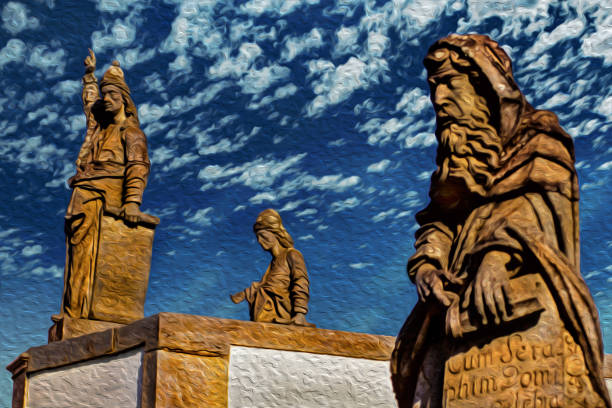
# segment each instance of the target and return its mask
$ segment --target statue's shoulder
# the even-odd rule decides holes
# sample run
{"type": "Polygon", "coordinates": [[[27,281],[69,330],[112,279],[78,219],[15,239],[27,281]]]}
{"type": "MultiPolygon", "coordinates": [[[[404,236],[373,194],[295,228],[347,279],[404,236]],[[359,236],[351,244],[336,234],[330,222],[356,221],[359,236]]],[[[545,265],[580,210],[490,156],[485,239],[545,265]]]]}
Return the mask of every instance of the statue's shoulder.
{"type": "Polygon", "coordinates": [[[292,247],[287,250],[287,251],[286,255],[287,259],[290,263],[299,262],[304,262],[304,259],[302,253],[298,250],[292,247]]]}

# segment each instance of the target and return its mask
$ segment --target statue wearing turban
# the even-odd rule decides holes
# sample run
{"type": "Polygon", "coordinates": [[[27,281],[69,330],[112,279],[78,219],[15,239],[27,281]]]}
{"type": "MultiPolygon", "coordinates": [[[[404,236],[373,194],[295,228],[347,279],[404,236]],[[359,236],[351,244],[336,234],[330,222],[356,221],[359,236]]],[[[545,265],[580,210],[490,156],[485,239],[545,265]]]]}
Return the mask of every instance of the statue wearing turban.
{"type": "Polygon", "coordinates": [[[535,109],[527,102],[514,81],[510,59],[497,43],[483,35],[451,35],[433,44],[424,60],[437,122],[437,170],[432,174],[429,205],[417,214],[416,251],[408,261],[408,274],[417,287],[419,300],[398,335],[391,365],[393,385],[400,407],[484,406],[509,407],[522,406],[611,407],[602,374],[603,346],[597,309],[580,272],[578,218],[578,183],[574,163],[573,140],[561,127],[554,113],[535,109]]]}
{"type": "Polygon", "coordinates": [[[135,224],[147,217],[139,208],[149,172],[150,163],[148,158],[146,137],[139,127],[138,114],[119,63],[115,61],[102,78],[99,89],[94,73],[96,64],[95,56],[90,49],[90,54],[85,60],[86,72],[84,76],[82,97],[87,124],[86,136],[76,162],[76,173],[68,182],[73,191],[66,213],[65,229],[67,244],[67,254],[62,309],[62,313],[74,318],[89,318],[91,309],[92,293],[99,242],[101,217],[104,211],[114,213],[128,223],[135,224]]]}

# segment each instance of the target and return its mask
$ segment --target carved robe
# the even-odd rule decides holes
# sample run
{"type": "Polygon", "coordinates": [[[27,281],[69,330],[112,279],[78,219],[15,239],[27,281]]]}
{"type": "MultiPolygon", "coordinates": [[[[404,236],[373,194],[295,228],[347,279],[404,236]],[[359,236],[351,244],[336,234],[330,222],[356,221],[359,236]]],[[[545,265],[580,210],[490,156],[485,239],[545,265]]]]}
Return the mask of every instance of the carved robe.
{"type": "Polygon", "coordinates": [[[289,324],[297,312],[306,314],[308,310],[309,290],[309,282],[306,268],[302,254],[294,248],[283,249],[281,254],[272,260],[261,281],[252,283],[245,291],[246,298],[249,304],[251,321],[289,324]]]}
{"type": "Polygon", "coordinates": [[[88,318],[91,306],[91,296],[94,279],[100,231],[100,222],[104,208],[111,206],[117,208],[128,202],[140,204],[147,179],[150,165],[148,157],[146,137],[135,120],[129,120],[122,126],[111,124],[102,128],[91,111],[98,98],[98,88],[92,73],[84,76],[83,102],[87,120],[87,134],[77,161],[77,173],[68,181],[73,190],[65,217],[66,221],[65,226],[67,246],[67,253],[62,311],[72,318],[88,318]]]}

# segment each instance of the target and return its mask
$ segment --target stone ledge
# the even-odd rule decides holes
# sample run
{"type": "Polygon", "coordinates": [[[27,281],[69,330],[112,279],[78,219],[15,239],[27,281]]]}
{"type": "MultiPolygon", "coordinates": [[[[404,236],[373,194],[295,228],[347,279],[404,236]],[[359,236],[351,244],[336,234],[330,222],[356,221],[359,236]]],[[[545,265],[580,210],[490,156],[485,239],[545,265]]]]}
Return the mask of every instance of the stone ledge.
{"type": "Polygon", "coordinates": [[[389,360],[395,341],[395,337],[266,323],[262,323],[171,313],[160,313],[128,325],[51,343],[47,345],[30,348],[6,368],[15,376],[23,372],[28,374],[42,370],[64,366],[104,356],[116,354],[135,347],[144,346],[144,351],[163,350],[203,356],[228,356],[230,347],[237,346],[296,351],[385,361],[389,360]]]}

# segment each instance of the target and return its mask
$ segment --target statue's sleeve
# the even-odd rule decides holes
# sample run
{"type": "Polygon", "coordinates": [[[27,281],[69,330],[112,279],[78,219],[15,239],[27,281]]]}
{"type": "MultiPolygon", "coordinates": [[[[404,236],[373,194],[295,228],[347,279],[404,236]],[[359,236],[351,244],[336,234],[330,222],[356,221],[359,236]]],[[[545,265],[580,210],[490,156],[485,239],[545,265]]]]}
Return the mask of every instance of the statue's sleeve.
{"type": "Polygon", "coordinates": [[[302,313],[306,314],[308,311],[309,289],[309,281],[305,264],[302,254],[298,251],[292,248],[287,255],[287,260],[290,268],[291,278],[291,285],[290,289],[293,306],[293,313],[302,313]]]}
{"type": "Polygon", "coordinates": [[[435,269],[446,270],[448,266],[448,261],[450,250],[453,240],[453,233],[450,228],[441,222],[437,221],[425,224],[417,230],[415,236],[416,240],[415,245],[416,252],[408,261],[407,269],[410,279],[414,282],[416,273],[421,266],[425,264],[431,264],[435,269]]]}
{"type": "Polygon", "coordinates": [[[140,205],[142,201],[142,197],[149,173],[150,165],[147,148],[147,143],[145,135],[139,128],[133,127],[127,127],[125,135],[125,144],[126,170],[124,184],[124,196],[123,203],[133,202],[140,205]]]}

